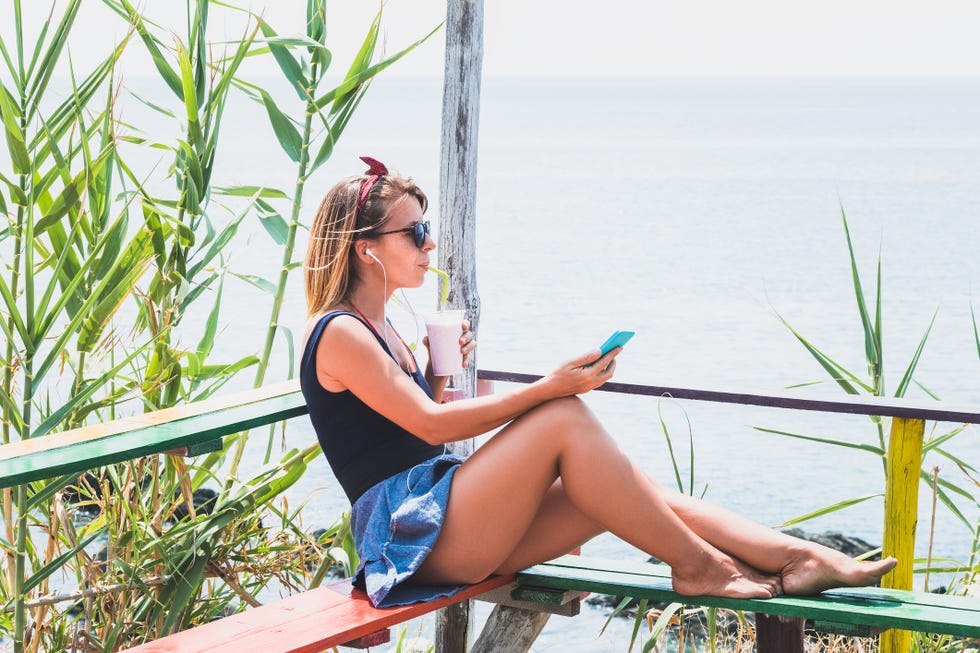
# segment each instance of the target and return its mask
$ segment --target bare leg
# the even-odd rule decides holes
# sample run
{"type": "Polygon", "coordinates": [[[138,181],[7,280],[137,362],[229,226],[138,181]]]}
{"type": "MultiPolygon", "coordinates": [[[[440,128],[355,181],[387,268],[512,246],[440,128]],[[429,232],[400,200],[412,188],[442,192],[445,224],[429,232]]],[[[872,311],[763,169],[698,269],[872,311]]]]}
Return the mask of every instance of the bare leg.
{"type": "Polygon", "coordinates": [[[539,514],[548,491],[560,476],[564,494],[583,516],[671,565],[675,590],[680,593],[765,598],[780,592],[779,577],[764,574],[728,555],[701,538],[678,517],[647,477],[622,453],[581,401],[573,397],[546,403],[511,423],[471,456],[456,473],[443,527],[437,544],[415,576],[421,582],[475,582],[510,561],[531,560],[541,547],[539,534],[526,541],[528,533],[540,533],[543,528],[531,529],[536,520],[551,519],[551,511],[539,514]]]}
{"type": "Polygon", "coordinates": [[[718,506],[663,487],[653,479],[648,478],[648,482],[657,487],[675,513],[696,533],[723,551],[763,571],[781,574],[784,593],[794,595],[814,594],[831,587],[871,585],[876,583],[897,564],[894,558],[871,562],[860,562],[840,552],[818,544],[795,538],[757,523],[718,506]]]}

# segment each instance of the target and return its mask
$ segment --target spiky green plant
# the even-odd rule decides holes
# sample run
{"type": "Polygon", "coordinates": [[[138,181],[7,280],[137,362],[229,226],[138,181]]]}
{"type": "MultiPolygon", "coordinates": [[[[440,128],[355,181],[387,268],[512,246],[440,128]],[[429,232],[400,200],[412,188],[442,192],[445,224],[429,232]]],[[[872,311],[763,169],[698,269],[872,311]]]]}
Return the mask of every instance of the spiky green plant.
{"type": "MultiPolygon", "coordinates": [[[[853,289],[861,327],[867,373],[867,379],[845,367],[820,349],[793,327],[777,311],[777,316],[838,386],[850,395],[864,394],[886,396],[882,305],[881,259],[879,255],[876,268],[876,289],[874,299],[874,312],[872,316],[859,273],[846,215],[842,206],[841,214],[849,257],[853,289]]],[[[876,435],[876,443],[858,443],[831,438],[805,435],[777,429],[755,427],[760,431],[869,453],[879,458],[884,469],[886,452],[885,423],[879,416],[871,416],[876,435]]],[[[939,477],[936,491],[939,499],[971,532],[974,526],[957,504],[957,496],[960,501],[975,502],[976,498],[972,492],[947,478],[939,477]]],[[[893,393],[894,397],[903,397],[913,383],[934,398],[938,398],[914,378],[915,371],[938,313],[938,307],[934,312],[893,393]]],[[[965,430],[966,426],[959,426],[946,432],[930,436],[924,444],[923,453],[932,452],[946,458],[961,468],[974,472],[974,468],[948,451],[944,445],[965,430]]],[[[796,523],[831,513],[883,495],[873,494],[849,499],[811,512],[788,521],[784,525],[796,523]]],[[[932,487],[932,473],[923,465],[920,474],[922,481],[932,487]]]]}
{"type": "MultiPolygon", "coordinates": [[[[283,76],[295,93],[300,110],[295,116],[289,115],[268,91],[257,85],[240,80],[235,81],[240,89],[264,107],[272,130],[283,152],[296,166],[295,182],[288,209],[288,223],[266,198],[257,199],[264,227],[282,246],[282,259],[277,280],[256,280],[273,293],[272,307],[254,378],[254,387],[260,387],[265,380],[277,335],[281,334],[287,346],[288,376],[293,377],[294,338],[290,329],[279,322],[290,273],[299,265],[295,259],[295,245],[306,182],[315,171],[327,161],[375,76],[409,53],[435,33],[438,27],[418,41],[390,56],[376,60],[382,13],[379,9],[353,61],[339,84],[325,93],[321,88],[333,60],[327,45],[326,0],[307,0],[307,15],[305,35],[284,37],[266,20],[259,22],[265,46],[274,57],[283,76]]],[[[241,460],[248,434],[244,432],[235,443],[230,473],[234,474],[241,460]]],[[[272,450],[273,432],[270,428],[266,457],[267,462],[272,450]]]]}
{"type": "MultiPolygon", "coordinates": [[[[256,46],[257,20],[232,45],[218,45],[207,38],[211,9],[234,10],[223,3],[198,0],[186,3],[187,30],[184,36],[164,35],[127,0],[104,0],[133,27],[129,35],[89,72],[79,76],[64,54],[81,2],[71,0],[29,36],[19,0],[14,0],[14,20],[0,29],[0,116],[9,162],[0,163],[0,326],[0,411],[4,444],[101,421],[138,409],[148,410],[210,395],[240,370],[259,362],[255,355],[231,362],[213,362],[226,263],[221,252],[233,243],[241,221],[254,217],[268,223],[267,203],[286,194],[260,186],[214,187],[223,112],[245,57],[271,52],[279,60],[310,44],[287,39],[256,46]],[[151,56],[170,98],[139,98],[161,116],[176,121],[180,134],[173,142],[159,141],[118,120],[119,86],[113,74],[134,35],[151,56]],[[172,334],[184,315],[208,298],[207,319],[194,348],[182,348],[172,334]],[[151,148],[169,158],[164,180],[134,169],[125,158],[126,147],[151,148]],[[48,93],[51,79],[60,70],[68,70],[69,93],[48,93]],[[216,195],[246,200],[232,208],[211,200],[216,195]]],[[[274,581],[286,589],[320,581],[328,564],[339,563],[349,572],[356,563],[347,525],[336,526],[326,553],[297,529],[295,515],[272,502],[300,477],[318,447],[288,454],[247,479],[231,478],[216,498],[216,509],[182,520],[174,517],[180,504],[191,506],[191,492],[207,480],[223,482],[219,458],[189,464],[171,457],[152,457],[102,469],[93,477],[64,476],[3,491],[3,517],[0,627],[9,628],[15,651],[83,649],[114,650],[249,604],[274,581]],[[81,523],[73,516],[78,505],[100,508],[96,519],[81,523]],[[64,603],[77,600],[86,620],[77,622],[64,603]],[[82,502],[70,506],[61,492],[72,485],[82,502]],[[93,558],[91,546],[105,542],[105,561],[93,558]],[[277,531],[260,523],[278,516],[277,531]],[[60,586],[77,586],[67,600],[60,586]]],[[[327,158],[373,75],[397,58],[360,67],[328,98],[316,97],[317,112],[339,107],[327,137],[332,141],[301,173],[302,180],[327,158]]],[[[377,37],[377,20],[369,34],[368,63],[377,37]]],[[[323,65],[326,49],[309,50],[323,65]]],[[[310,3],[322,18],[322,3],[310,3]]]]}

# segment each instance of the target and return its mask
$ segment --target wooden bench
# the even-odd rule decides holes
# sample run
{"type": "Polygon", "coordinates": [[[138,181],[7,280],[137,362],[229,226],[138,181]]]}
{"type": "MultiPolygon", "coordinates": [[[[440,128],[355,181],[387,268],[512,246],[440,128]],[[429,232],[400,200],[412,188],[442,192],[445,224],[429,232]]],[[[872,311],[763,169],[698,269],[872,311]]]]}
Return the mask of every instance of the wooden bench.
{"type": "MultiPolygon", "coordinates": [[[[338,585],[319,588],[206,625],[138,647],[142,651],[180,651],[217,650],[214,642],[234,641],[239,649],[279,651],[320,650],[343,643],[376,643],[389,626],[475,596],[516,607],[540,605],[545,613],[574,614],[578,608],[576,598],[583,592],[592,591],[757,612],[761,616],[757,629],[763,640],[772,632],[780,644],[768,650],[791,651],[785,641],[802,650],[802,617],[814,618],[823,624],[849,624],[868,629],[896,628],[980,638],[980,607],[977,600],[890,590],[862,589],[829,592],[814,598],[781,598],[764,601],[734,601],[712,597],[684,598],[672,592],[667,568],[604,562],[573,562],[563,559],[522,572],[514,592],[507,588],[508,579],[495,579],[473,586],[457,597],[405,608],[374,610],[360,594],[338,585]],[[211,644],[195,648],[200,637],[211,644]]],[[[199,454],[219,448],[223,436],[307,413],[306,405],[295,381],[194,404],[0,446],[0,488],[61,476],[66,483],[73,475],[101,466],[159,453],[199,454]]],[[[980,423],[980,411],[976,407],[887,401],[879,398],[846,398],[832,401],[609,383],[600,390],[636,394],[847,413],[922,417],[947,421],[980,423]]],[[[537,379],[535,375],[480,371],[481,380],[527,382],[537,379]]]]}
{"type": "Polygon", "coordinates": [[[390,641],[389,627],[471,598],[475,598],[512,583],[514,576],[496,576],[478,584],[470,586],[455,596],[406,606],[379,609],[372,607],[363,592],[352,588],[348,581],[328,585],[310,590],[128,649],[134,653],[249,653],[256,651],[271,653],[318,653],[337,646],[360,648],[379,645],[390,641]]]}
{"type": "Polygon", "coordinates": [[[514,598],[545,603],[558,601],[569,591],[586,591],[658,601],[729,609],[756,613],[757,649],[760,653],[803,653],[803,619],[812,619],[816,631],[868,636],[891,628],[980,639],[980,599],[869,587],[830,590],[813,597],[778,597],[770,599],[732,599],[709,596],[691,597],[679,595],[672,590],[670,568],[662,564],[609,560],[583,556],[565,556],[517,573],[518,587],[511,593],[514,598]]]}

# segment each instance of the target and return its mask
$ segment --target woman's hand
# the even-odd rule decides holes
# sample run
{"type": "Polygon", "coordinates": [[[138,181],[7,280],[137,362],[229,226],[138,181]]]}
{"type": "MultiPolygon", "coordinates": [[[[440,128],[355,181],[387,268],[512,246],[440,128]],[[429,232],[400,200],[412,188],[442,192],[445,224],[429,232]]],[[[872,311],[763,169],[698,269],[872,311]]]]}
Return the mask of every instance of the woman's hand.
{"type": "Polygon", "coordinates": [[[459,340],[461,354],[463,358],[463,367],[468,368],[472,360],[472,353],[475,349],[477,344],[473,333],[469,330],[470,324],[469,320],[464,319],[462,323],[463,332],[459,340]]]}
{"type": "Polygon", "coordinates": [[[623,348],[618,347],[602,356],[597,348],[582,356],[567,362],[547,376],[543,380],[555,394],[556,397],[586,393],[604,384],[612,378],[615,368],[615,359],[623,348]]]}

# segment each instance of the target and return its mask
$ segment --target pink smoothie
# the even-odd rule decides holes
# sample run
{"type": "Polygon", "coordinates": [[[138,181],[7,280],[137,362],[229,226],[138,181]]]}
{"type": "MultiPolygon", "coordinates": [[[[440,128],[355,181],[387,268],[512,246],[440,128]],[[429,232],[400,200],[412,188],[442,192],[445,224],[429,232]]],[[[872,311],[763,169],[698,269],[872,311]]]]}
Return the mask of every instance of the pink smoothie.
{"type": "Polygon", "coordinates": [[[459,341],[462,334],[462,321],[465,315],[464,311],[446,311],[431,315],[426,318],[426,327],[429,343],[429,348],[434,374],[438,376],[451,376],[462,372],[462,357],[459,341]]]}

